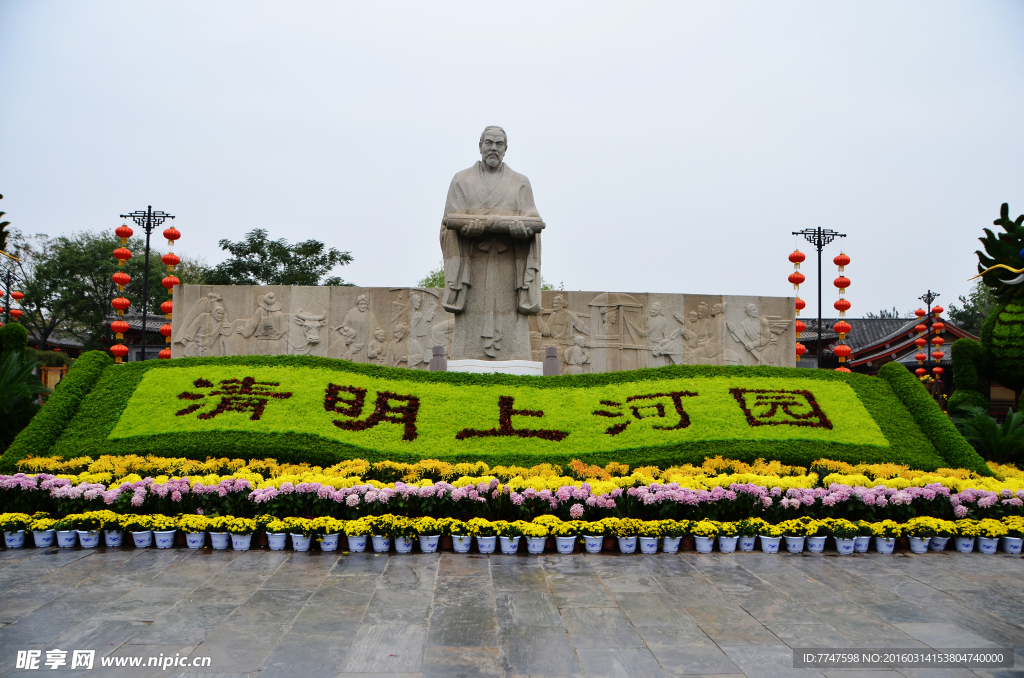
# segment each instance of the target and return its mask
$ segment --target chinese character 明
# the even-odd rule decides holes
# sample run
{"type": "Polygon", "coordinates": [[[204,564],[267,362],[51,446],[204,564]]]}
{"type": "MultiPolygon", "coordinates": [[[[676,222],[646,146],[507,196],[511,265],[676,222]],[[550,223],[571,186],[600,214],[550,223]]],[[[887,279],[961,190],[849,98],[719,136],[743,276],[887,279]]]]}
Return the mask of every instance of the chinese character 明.
{"type": "Polygon", "coordinates": [[[499,400],[499,427],[485,430],[465,429],[456,434],[456,439],[461,440],[472,437],[506,436],[533,437],[554,441],[560,441],[568,436],[569,432],[555,430],[535,429],[515,429],[512,424],[512,416],[544,417],[543,411],[520,410],[514,409],[514,397],[502,396],[499,400]]]}
{"type": "Polygon", "coordinates": [[[359,431],[370,429],[383,422],[403,425],[403,440],[412,441],[418,436],[416,422],[419,406],[419,398],[411,395],[407,396],[385,391],[377,393],[374,411],[364,420],[358,420],[364,409],[367,391],[358,387],[329,384],[326,391],[324,405],[325,410],[356,419],[352,421],[338,420],[333,421],[334,425],[344,430],[359,431]],[[391,401],[404,402],[404,406],[394,406],[391,401]],[[352,397],[346,398],[342,393],[348,393],[352,397]]]}
{"type": "Polygon", "coordinates": [[[95,650],[74,650],[72,654],[72,660],[71,669],[82,668],[90,670],[93,668],[95,654],[95,650]]]}
{"type": "MultiPolygon", "coordinates": [[[[197,415],[199,419],[211,419],[225,412],[236,412],[251,413],[251,420],[256,421],[260,419],[265,408],[270,399],[289,399],[293,393],[272,391],[267,387],[278,386],[279,382],[260,382],[249,376],[243,379],[228,379],[219,381],[219,387],[207,393],[185,392],[178,395],[178,399],[194,401],[204,400],[208,397],[221,396],[220,400],[212,410],[201,412],[197,415]]],[[[176,413],[176,416],[184,416],[199,410],[209,403],[205,402],[190,405],[176,413]]],[[[198,379],[193,382],[194,387],[204,389],[215,388],[209,380],[198,379]]]]}
{"type": "Polygon", "coordinates": [[[39,664],[42,650],[18,650],[16,658],[16,669],[35,670],[39,669],[39,664]]]}
{"type": "Polygon", "coordinates": [[[55,649],[46,651],[46,658],[45,665],[52,670],[58,669],[57,667],[66,665],[66,657],[68,652],[63,650],[55,649]]]}
{"type": "MultiPolygon", "coordinates": [[[[699,395],[695,392],[682,391],[678,392],[647,394],[628,396],[625,402],[634,419],[639,420],[657,418],[664,419],[669,416],[665,404],[669,399],[675,412],[679,417],[679,421],[673,425],[654,425],[653,428],[659,430],[678,430],[686,428],[690,425],[690,419],[684,409],[682,399],[686,397],[693,397],[699,395]]],[[[626,430],[633,421],[628,419],[614,424],[606,429],[604,433],[615,436],[626,430]]],[[[610,418],[629,417],[624,411],[595,410],[592,415],[610,418]]],[[[623,408],[623,403],[606,400],[601,400],[600,404],[610,407],[623,408]]]]}
{"type": "Polygon", "coordinates": [[[820,407],[811,392],[806,390],[754,389],[732,388],[730,392],[743,411],[750,426],[767,426],[784,425],[832,429],[832,424],[820,407]]]}

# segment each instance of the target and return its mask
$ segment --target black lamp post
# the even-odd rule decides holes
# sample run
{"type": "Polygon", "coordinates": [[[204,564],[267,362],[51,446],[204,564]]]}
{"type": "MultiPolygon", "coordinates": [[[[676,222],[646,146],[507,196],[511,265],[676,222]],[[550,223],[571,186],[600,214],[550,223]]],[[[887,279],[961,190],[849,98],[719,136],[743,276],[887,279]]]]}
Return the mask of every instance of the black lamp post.
{"type": "MultiPolygon", "coordinates": [[[[926,314],[922,319],[921,323],[928,323],[932,318],[932,303],[941,295],[938,293],[933,293],[930,289],[925,294],[918,298],[925,303],[926,314]]],[[[929,373],[934,367],[933,363],[935,362],[932,356],[932,342],[931,329],[930,325],[926,325],[928,328],[925,333],[927,345],[926,353],[927,357],[925,362],[929,373]]]]}
{"type": "Polygon", "coordinates": [[[132,218],[137,225],[145,230],[146,236],[144,267],[143,279],[144,285],[142,304],[143,315],[142,320],[141,351],[140,360],[146,360],[146,344],[148,305],[148,279],[149,271],[148,267],[150,248],[150,238],[152,231],[167,219],[174,219],[175,217],[162,211],[153,211],[151,206],[148,206],[146,211],[139,211],[120,215],[121,219],[132,218]]]}
{"type": "Polygon", "coordinates": [[[822,325],[822,262],[821,257],[823,248],[830,243],[837,237],[843,238],[847,236],[832,230],[819,227],[812,229],[806,229],[792,233],[795,235],[802,236],[817,249],[818,278],[817,350],[817,367],[821,367],[822,355],[822,340],[821,335],[823,330],[822,325]]]}

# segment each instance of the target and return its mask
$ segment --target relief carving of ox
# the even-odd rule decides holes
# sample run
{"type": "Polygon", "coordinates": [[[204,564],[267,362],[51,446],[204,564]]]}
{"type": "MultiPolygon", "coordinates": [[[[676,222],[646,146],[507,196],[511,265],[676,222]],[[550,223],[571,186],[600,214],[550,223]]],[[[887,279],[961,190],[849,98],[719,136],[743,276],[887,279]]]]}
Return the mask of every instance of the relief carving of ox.
{"type": "Polygon", "coordinates": [[[327,325],[326,312],[318,315],[300,310],[292,316],[288,341],[293,354],[308,354],[321,343],[320,329],[327,325]]]}

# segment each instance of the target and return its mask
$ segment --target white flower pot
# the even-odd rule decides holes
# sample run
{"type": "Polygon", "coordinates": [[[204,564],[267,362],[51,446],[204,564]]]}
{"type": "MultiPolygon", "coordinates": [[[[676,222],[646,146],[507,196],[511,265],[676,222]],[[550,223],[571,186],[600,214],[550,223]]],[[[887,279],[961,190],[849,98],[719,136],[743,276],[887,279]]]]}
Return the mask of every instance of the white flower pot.
{"type": "Polygon", "coordinates": [[[803,550],[806,537],[801,536],[785,536],[786,548],[789,553],[801,553],[803,550]]]}
{"type": "Polygon", "coordinates": [[[419,538],[419,544],[422,553],[433,553],[437,551],[440,535],[431,535],[427,536],[421,535],[419,538]]]}
{"type": "Polygon", "coordinates": [[[394,537],[396,552],[402,554],[412,553],[414,542],[413,537],[403,536],[394,537]]]}
{"type": "Polygon", "coordinates": [[[584,545],[586,553],[598,553],[603,549],[604,536],[584,535],[584,545]]]}
{"type": "Polygon", "coordinates": [[[388,552],[390,548],[391,538],[379,535],[372,535],[372,543],[374,552],[379,553],[384,553],[388,552]]]}
{"type": "Polygon", "coordinates": [[[713,549],[714,539],[713,537],[694,536],[697,552],[705,554],[711,553],[713,549]]]}
{"type": "Polygon", "coordinates": [[[186,544],[189,549],[199,549],[205,547],[206,535],[205,531],[196,533],[186,532],[186,544]]]}
{"type": "Polygon", "coordinates": [[[753,552],[754,550],[756,537],[754,536],[740,535],[738,542],[738,546],[741,552],[753,552]]]}
{"type": "Polygon", "coordinates": [[[731,553],[735,552],[739,538],[738,536],[719,536],[718,539],[719,549],[721,553],[731,553]]]}
{"type": "Polygon", "coordinates": [[[1020,555],[1022,550],[1022,543],[1024,543],[1024,539],[1005,536],[1001,538],[1004,552],[1016,555],[1020,555]]]}
{"type": "Polygon", "coordinates": [[[230,542],[230,538],[227,532],[218,532],[210,531],[209,534],[211,542],[212,548],[216,550],[226,550],[230,542]]]}
{"type": "Polygon", "coordinates": [[[563,555],[572,553],[576,542],[576,536],[556,536],[555,539],[558,553],[563,555]]]}
{"type": "Polygon", "coordinates": [[[252,534],[241,535],[237,534],[231,534],[230,537],[233,550],[240,551],[245,551],[249,550],[251,546],[252,534]]]}
{"type": "Polygon", "coordinates": [[[347,535],[348,545],[348,551],[356,553],[364,552],[367,544],[367,535],[347,535]]]}
{"type": "Polygon", "coordinates": [[[493,554],[496,547],[497,537],[495,536],[491,536],[489,537],[476,537],[477,546],[480,554],[493,554]]]}
{"type": "Polygon", "coordinates": [[[949,537],[944,537],[934,536],[930,539],[928,549],[934,552],[939,552],[943,551],[946,547],[949,537]]]}
{"type": "Polygon", "coordinates": [[[962,553],[970,553],[974,550],[975,538],[973,537],[954,537],[954,545],[957,552],[962,553]]]}
{"type": "Polygon", "coordinates": [[[170,548],[174,545],[175,537],[177,530],[164,530],[154,531],[155,540],[157,548],[162,549],[170,548]]]}
{"type": "Polygon", "coordinates": [[[309,550],[312,538],[313,537],[307,537],[300,534],[296,534],[292,533],[291,535],[293,550],[302,552],[309,550]]]}
{"type": "Polygon", "coordinates": [[[854,553],[867,553],[869,548],[871,537],[869,536],[857,536],[854,541],[854,553]]]}
{"type": "Polygon", "coordinates": [[[634,537],[618,537],[618,541],[620,552],[627,554],[635,553],[637,537],[633,536],[634,537]]]}
{"type": "Polygon", "coordinates": [[[759,535],[762,552],[773,554],[778,553],[781,540],[781,537],[768,537],[764,535],[759,535]]]}
{"type": "Polygon", "coordinates": [[[468,535],[452,535],[453,549],[455,553],[469,553],[472,543],[472,537],[468,535]]]}
{"type": "Polygon", "coordinates": [[[930,541],[930,537],[910,537],[909,539],[911,551],[916,554],[922,554],[926,553],[928,549],[928,545],[930,541]]]}
{"type": "Polygon", "coordinates": [[[82,548],[94,548],[99,545],[100,537],[99,531],[78,530],[79,542],[82,548]]]}
{"type": "Polygon", "coordinates": [[[810,553],[818,554],[823,553],[826,544],[827,538],[826,536],[814,536],[812,537],[807,537],[807,548],[810,553]]]}
{"type": "Polygon", "coordinates": [[[978,537],[978,549],[980,553],[987,554],[995,554],[997,550],[999,539],[997,538],[978,537]]]}
{"type": "Polygon", "coordinates": [[[9,532],[5,531],[4,534],[5,544],[7,548],[14,549],[19,549],[24,547],[26,534],[26,530],[18,530],[9,532]]]}
{"type": "Polygon", "coordinates": [[[881,554],[892,554],[894,550],[896,539],[892,538],[875,537],[875,547],[877,552],[881,554]]]}
{"type": "Polygon", "coordinates": [[[107,547],[118,547],[122,545],[123,541],[123,530],[103,530],[105,543],[107,547]]]}
{"type": "Polygon", "coordinates": [[[55,538],[55,531],[51,529],[52,530],[36,531],[33,532],[34,543],[37,548],[45,548],[53,546],[55,538]]]}
{"type": "Polygon", "coordinates": [[[840,555],[852,555],[855,551],[855,538],[849,539],[843,539],[837,538],[835,539],[837,551],[840,555]]]}
{"type": "Polygon", "coordinates": [[[658,537],[641,537],[638,538],[641,553],[646,554],[656,554],[658,549],[658,537]]]}
{"type": "Polygon", "coordinates": [[[144,531],[135,531],[131,532],[134,544],[138,548],[147,548],[151,546],[153,541],[153,533],[149,529],[144,531]]]}
{"type": "Polygon", "coordinates": [[[332,552],[337,550],[338,546],[340,533],[331,533],[329,534],[324,534],[320,542],[320,547],[323,552],[332,552]]]}
{"type": "Polygon", "coordinates": [[[77,532],[73,530],[66,531],[57,531],[56,534],[58,547],[63,548],[70,548],[76,545],[77,541],[77,532]]]}
{"type": "Polygon", "coordinates": [[[271,550],[279,551],[285,549],[287,544],[287,532],[275,533],[268,533],[267,534],[268,545],[271,550]]]}
{"type": "Polygon", "coordinates": [[[544,550],[546,541],[546,537],[527,537],[527,550],[529,554],[542,554],[544,550]]]}
{"type": "Polygon", "coordinates": [[[668,554],[674,554],[678,553],[679,548],[682,537],[662,537],[662,552],[668,554]]]}
{"type": "Polygon", "coordinates": [[[500,539],[501,554],[512,555],[517,553],[520,540],[520,536],[510,537],[502,536],[500,539]]]}

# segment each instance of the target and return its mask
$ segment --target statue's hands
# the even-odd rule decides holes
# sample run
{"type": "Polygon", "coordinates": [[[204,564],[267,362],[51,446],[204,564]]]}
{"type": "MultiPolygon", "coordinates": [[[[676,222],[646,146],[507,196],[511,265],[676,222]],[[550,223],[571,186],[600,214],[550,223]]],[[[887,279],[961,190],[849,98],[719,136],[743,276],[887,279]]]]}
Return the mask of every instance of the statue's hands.
{"type": "Polygon", "coordinates": [[[476,237],[481,235],[485,231],[486,221],[477,219],[463,227],[460,231],[463,236],[468,237],[476,237]]]}
{"type": "Polygon", "coordinates": [[[532,236],[532,233],[530,229],[526,227],[523,221],[516,220],[511,222],[509,226],[509,233],[513,238],[522,239],[526,239],[532,236]]]}

